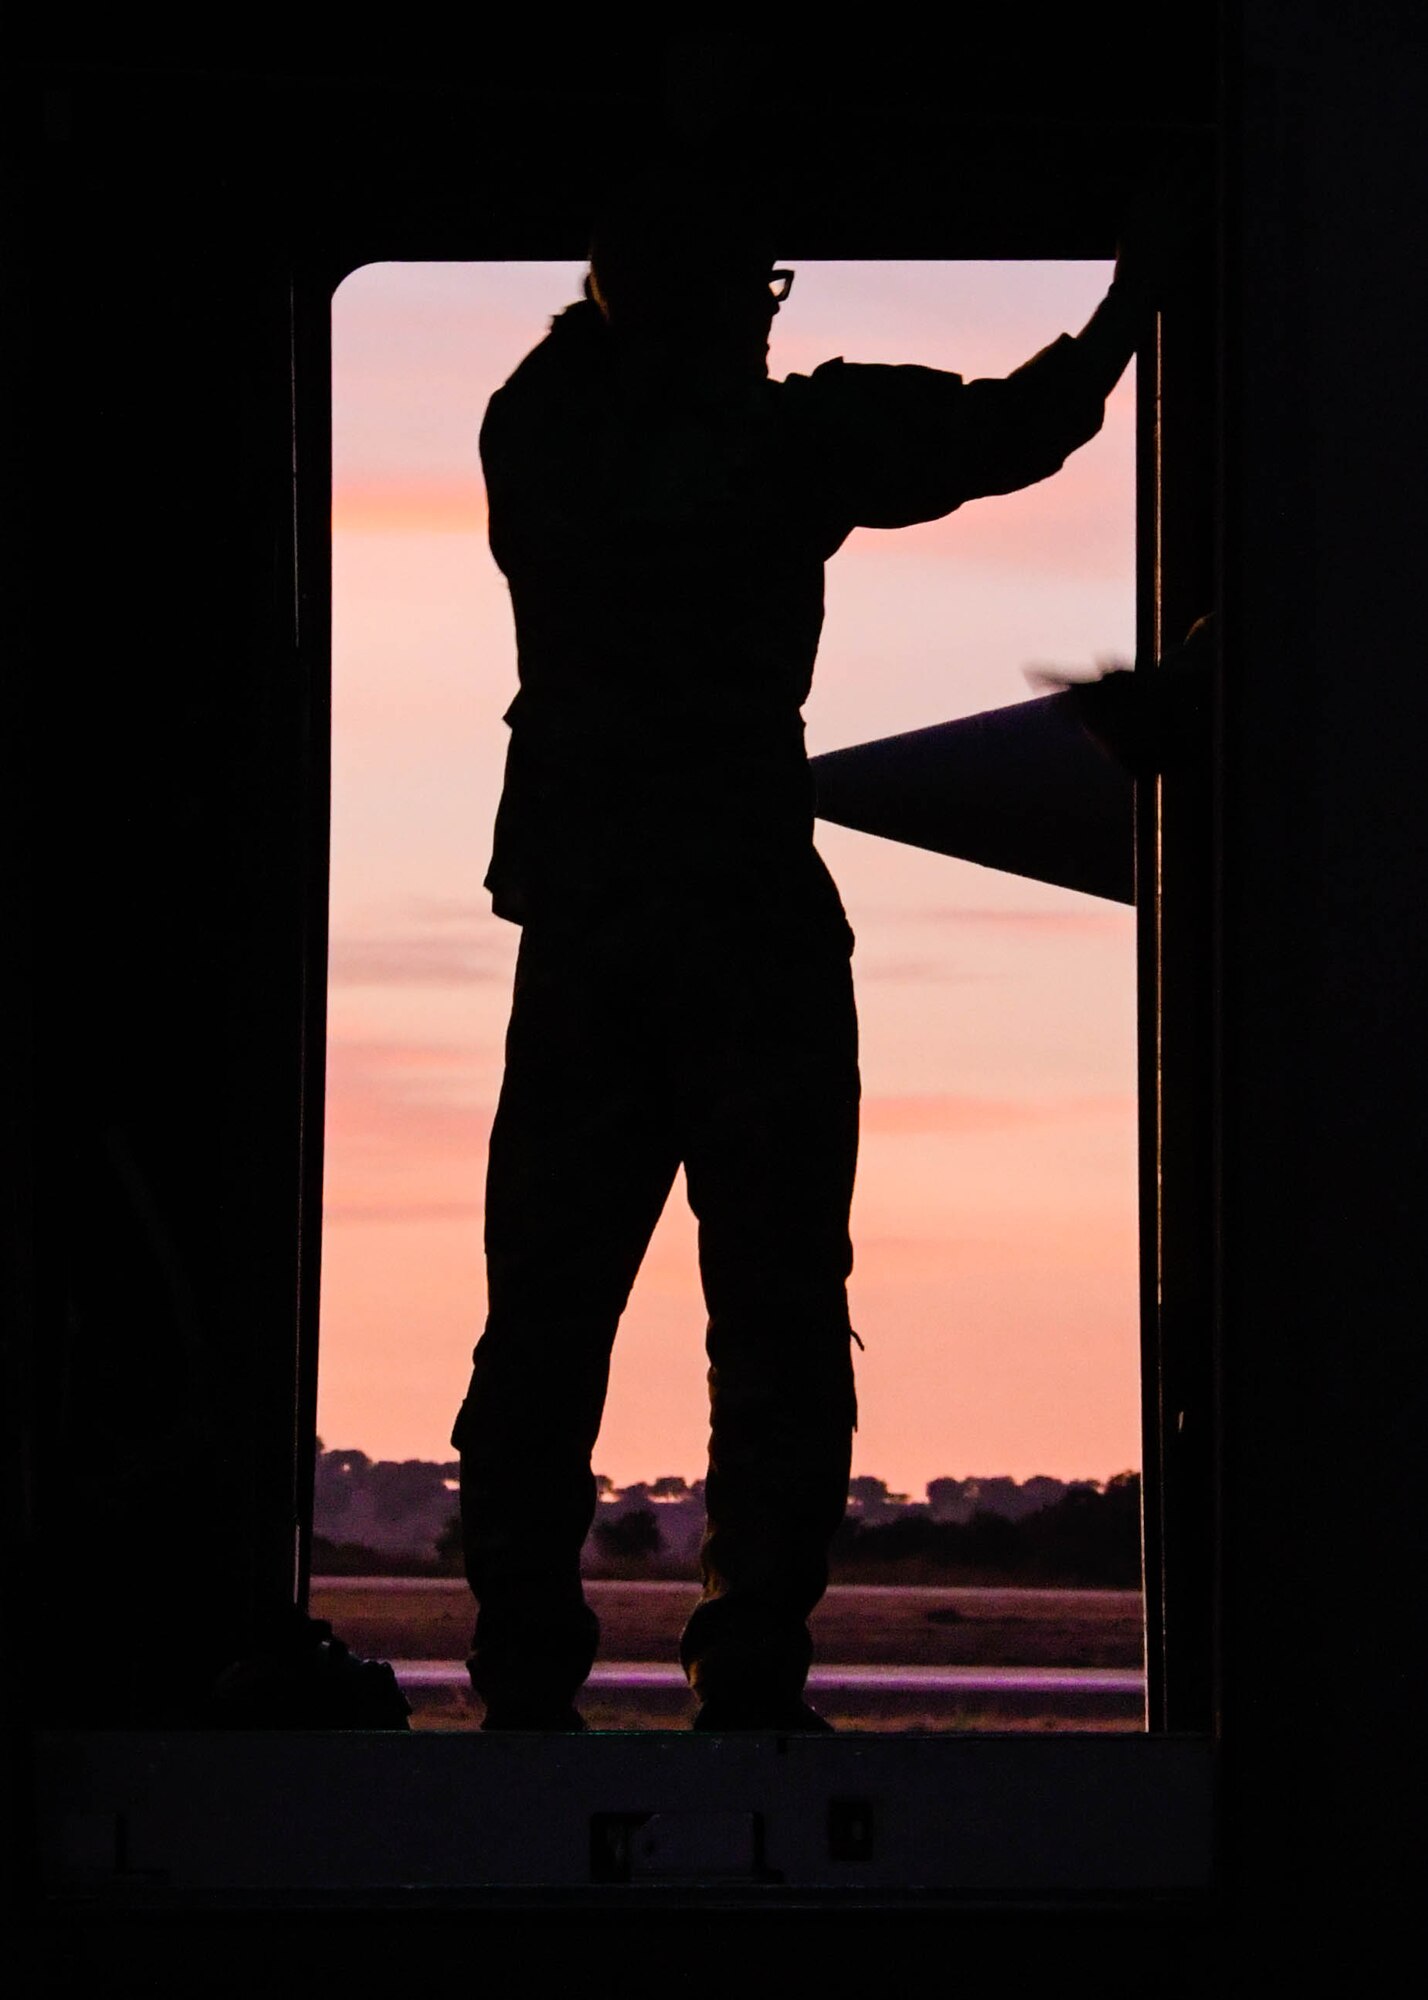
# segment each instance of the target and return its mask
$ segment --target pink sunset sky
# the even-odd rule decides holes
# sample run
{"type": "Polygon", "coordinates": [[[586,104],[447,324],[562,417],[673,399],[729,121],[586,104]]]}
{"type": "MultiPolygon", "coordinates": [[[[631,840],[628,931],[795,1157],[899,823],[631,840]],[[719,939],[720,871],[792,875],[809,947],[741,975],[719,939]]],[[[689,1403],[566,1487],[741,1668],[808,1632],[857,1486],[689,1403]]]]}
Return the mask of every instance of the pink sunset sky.
{"type": "MultiPolygon", "coordinates": [[[[485,1155],[519,932],[493,917],[482,884],[506,743],[501,717],[517,684],[508,592],[487,551],[477,436],[486,400],[579,289],[580,265],[384,264],[353,273],[334,296],[333,772],[329,1052],[319,1422],[324,1441],[388,1458],[443,1458],[485,1309],[481,1225],[485,1155]]],[[[828,825],[817,836],[856,930],[865,1114],[854,1215],[853,1321],[863,1340],[854,1467],[916,1497],[938,1475],[1101,1477],[1139,1464],[1133,912],[828,825]]],[[[1052,480],[909,531],[859,531],[829,565],[825,637],[806,718],[813,753],[1028,698],[1028,665],[1080,666],[1133,653],[1133,383],[1128,375],[1110,401],[1104,431],[1052,480]]],[[[772,372],[805,371],[833,355],[1000,375],[1089,316],[1111,275],[1102,263],[805,264],[773,330],[772,372]]],[[[707,1409],[693,1222],[677,1186],[622,1322],[596,1468],[617,1482],[703,1473],[707,1409]]]]}

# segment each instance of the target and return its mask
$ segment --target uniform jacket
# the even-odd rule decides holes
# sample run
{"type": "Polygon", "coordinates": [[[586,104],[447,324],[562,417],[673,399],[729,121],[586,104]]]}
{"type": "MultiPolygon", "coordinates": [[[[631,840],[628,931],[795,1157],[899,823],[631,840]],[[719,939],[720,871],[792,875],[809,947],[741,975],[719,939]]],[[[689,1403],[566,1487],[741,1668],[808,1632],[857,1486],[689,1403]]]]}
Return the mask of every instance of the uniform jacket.
{"type": "Polygon", "coordinates": [[[855,526],[894,528],[945,516],[974,497],[1013,491],[1050,475],[1101,427],[1103,408],[1075,341],[1063,336],[1005,379],[969,380],[927,367],[852,365],[833,359],[806,376],[755,380],[733,392],[705,392],[698,379],[633,379],[597,307],[585,300],[566,310],[490,402],[480,435],[493,555],[511,586],[520,675],[488,884],[497,913],[520,922],[543,910],[592,913],[643,900],[778,909],[831,893],[812,846],[813,804],[801,724],[823,620],[824,566],[855,526]]]}

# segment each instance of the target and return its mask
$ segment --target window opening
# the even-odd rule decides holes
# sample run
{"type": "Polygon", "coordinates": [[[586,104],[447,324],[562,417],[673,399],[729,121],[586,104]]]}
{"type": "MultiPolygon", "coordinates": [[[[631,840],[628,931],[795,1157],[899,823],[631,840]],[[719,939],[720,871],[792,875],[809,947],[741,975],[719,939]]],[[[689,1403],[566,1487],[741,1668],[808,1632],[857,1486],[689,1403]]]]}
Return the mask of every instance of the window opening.
{"type": "MultiPolygon", "coordinates": [[[[1134,913],[1127,908],[820,822],[818,840],[854,926],[864,1096],[851,1297],[862,1353],[851,1509],[816,1626],[814,1701],[843,1726],[874,1728],[1142,1727],[1134,1483],[1140,1448],[1137,1310],[1134,913]]],[[[509,596],[487,550],[477,437],[485,402],[580,288],[581,265],[367,265],[340,286],[333,303],[333,781],[328,1083],[313,1606],[360,1649],[394,1658],[421,1727],[471,1727],[480,1715],[461,1674],[471,1615],[457,1554],[451,1425],[484,1311],[481,1196],[518,932],[492,915],[482,886],[516,680],[509,596]]],[[[1111,398],[1103,431],[1051,480],[915,529],[857,532],[827,567],[827,619],[806,720],[812,754],[1028,699],[1028,666],[1080,669],[1135,651],[1134,386],[1129,372],[1111,398]]],[[[690,1712],[674,1648],[693,1595],[707,1411],[694,1227],[679,1184],[665,1209],[620,1330],[596,1469],[608,1483],[587,1555],[606,1637],[584,1711],[595,1726],[679,1726],[690,1712]]],[[[806,263],[773,335],[772,373],[805,372],[835,355],[1000,376],[1088,318],[1110,279],[1109,263],[806,263]]]]}

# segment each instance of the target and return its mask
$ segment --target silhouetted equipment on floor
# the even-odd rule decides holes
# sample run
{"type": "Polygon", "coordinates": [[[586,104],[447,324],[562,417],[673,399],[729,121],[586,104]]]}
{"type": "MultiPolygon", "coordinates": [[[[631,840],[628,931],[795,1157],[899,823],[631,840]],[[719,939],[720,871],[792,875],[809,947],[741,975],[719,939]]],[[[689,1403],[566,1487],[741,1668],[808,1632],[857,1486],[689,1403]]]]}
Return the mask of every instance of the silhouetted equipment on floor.
{"type": "Polygon", "coordinates": [[[411,1709],[388,1662],[356,1658],[326,1620],[313,1619],[294,1608],[274,1619],[253,1651],[221,1673],[196,1718],[199,1726],[222,1729],[407,1729],[411,1709]]]}
{"type": "Polygon", "coordinates": [[[1135,902],[1133,780],[1097,746],[1081,723],[1075,696],[1068,691],[813,757],[817,815],[834,823],[1045,882],[1126,903],[1135,902]]]}

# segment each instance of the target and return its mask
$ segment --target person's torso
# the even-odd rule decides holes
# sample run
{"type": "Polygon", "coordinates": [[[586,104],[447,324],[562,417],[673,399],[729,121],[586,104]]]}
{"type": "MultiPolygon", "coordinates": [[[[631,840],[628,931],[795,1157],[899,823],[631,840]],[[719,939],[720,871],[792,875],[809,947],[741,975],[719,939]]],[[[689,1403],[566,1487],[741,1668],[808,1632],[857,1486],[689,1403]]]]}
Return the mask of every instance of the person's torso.
{"type": "Polygon", "coordinates": [[[723,403],[622,393],[600,327],[566,330],[556,329],[493,402],[483,437],[493,550],[511,585],[521,678],[491,886],[522,877],[527,897],[582,896],[638,882],[680,883],[689,893],[789,893],[786,883],[807,873],[813,816],[801,721],[822,625],[824,559],[846,532],[819,511],[797,433],[780,408],[779,384],[764,382],[723,403]]]}

